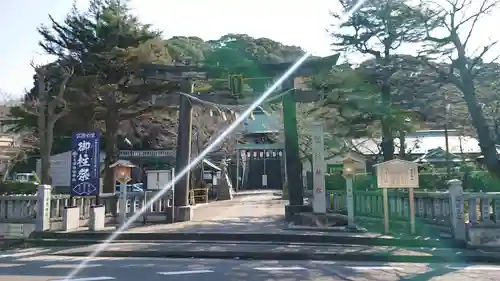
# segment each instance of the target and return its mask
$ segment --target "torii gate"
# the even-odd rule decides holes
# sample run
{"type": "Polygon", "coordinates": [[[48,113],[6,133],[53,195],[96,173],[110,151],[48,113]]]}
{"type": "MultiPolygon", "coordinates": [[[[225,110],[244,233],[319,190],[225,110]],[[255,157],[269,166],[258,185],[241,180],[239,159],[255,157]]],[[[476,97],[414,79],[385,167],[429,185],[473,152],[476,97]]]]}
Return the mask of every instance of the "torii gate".
{"type": "MultiPolygon", "coordinates": [[[[307,103],[317,101],[321,98],[320,94],[307,89],[296,89],[294,82],[296,77],[309,77],[322,70],[329,69],[337,63],[339,53],[325,58],[313,58],[303,64],[294,76],[288,78],[282,85],[281,90],[289,92],[281,98],[282,103],[285,137],[285,149],[286,175],[290,202],[286,209],[287,217],[303,210],[303,191],[302,170],[299,153],[299,145],[297,128],[296,103],[307,103]]],[[[193,81],[198,80],[209,80],[208,74],[213,72],[220,73],[225,69],[210,66],[190,65],[162,65],[154,64],[145,66],[144,74],[146,79],[157,79],[171,81],[180,83],[180,89],[183,93],[194,94],[193,81]]],[[[191,116],[192,108],[191,103],[185,95],[171,95],[163,100],[170,105],[179,103],[179,119],[176,161],[176,170],[180,170],[189,164],[191,148],[191,116]]],[[[252,103],[253,97],[236,97],[226,92],[221,92],[200,96],[204,101],[227,105],[248,104],[252,103]]],[[[185,208],[189,206],[188,196],[189,190],[188,174],[175,185],[175,206],[185,208]]],[[[258,65],[259,71],[263,76],[273,78],[277,77],[291,67],[293,63],[279,63],[277,64],[264,64],[258,65]]],[[[243,66],[239,68],[234,66],[233,71],[244,73],[247,67],[243,66]]],[[[186,220],[191,220],[190,215],[186,215],[186,220]]],[[[183,215],[177,217],[182,219],[183,215]]]]}

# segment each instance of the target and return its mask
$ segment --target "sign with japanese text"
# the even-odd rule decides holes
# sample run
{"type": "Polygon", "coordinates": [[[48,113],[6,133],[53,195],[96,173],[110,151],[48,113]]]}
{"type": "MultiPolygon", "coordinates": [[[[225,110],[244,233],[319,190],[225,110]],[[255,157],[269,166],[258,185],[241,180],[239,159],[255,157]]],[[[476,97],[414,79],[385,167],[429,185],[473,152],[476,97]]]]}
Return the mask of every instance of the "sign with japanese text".
{"type": "Polygon", "coordinates": [[[82,132],[78,133],[74,133],[72,137],[71,166],[71,194],[75,196],[96,196],[99,194],[100,186],[100,137],[98,133],[87,133],[82,132]]]}
{"type": "Polygon", "coordinates": [[[419,188],[419,182],[418,165],[415,163],[398,159],[394,159],[389,161],[383,162],[376,165],[377,179],[377,184],[379,188],[419,188]]]}
{"type": "Polygon", "coordinates": [[[323,126],[320,122],[313,125],[312,134],[312,138],[313,170],[313,187],[314,185],[313,194],[313,209],[314,213],[326,213],[326,202],[325,179],[326,169],[324,145],[324,139],[323,126]]]}

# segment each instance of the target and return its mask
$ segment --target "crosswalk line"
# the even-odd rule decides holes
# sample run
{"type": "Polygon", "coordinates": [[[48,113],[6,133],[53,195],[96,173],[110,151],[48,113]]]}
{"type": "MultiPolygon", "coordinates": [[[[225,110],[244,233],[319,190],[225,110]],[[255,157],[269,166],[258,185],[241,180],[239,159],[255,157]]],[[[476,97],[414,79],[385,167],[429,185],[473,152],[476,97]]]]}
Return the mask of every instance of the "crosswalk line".
{"type": "MultiPolygon", "coordinates": [[[[47,255],[37,255],[39,256],[35,256],[23,257],[16,260],[19,261],[27,262],[34,261],[46,261],[50,262],[53,261],[57,262],[58,261],[77,262],[82,261],[87,259],[87,257],[75,257],[69,256],[47,255]]],[[[91,259],[93,260],[91,261],[108,261],[117,260],[120,258],[106,257],[96,257],[91,259]]]]}
{"type": "Polygon", "coordinates": [[[10,254],[6,254],[0,255],[0,258],[12,258],[30,256],[40,254],[49,251],[49,249],[37,249],[39,250],[25,251],[21,251],[10,254]]]}
{"type": "Polygon", "coordinates": [[[500,270],[500,266],[488,266],[476,265],[473,265],[469,266],[447,266],[448,269],[456,270],[473,271],[498,271],[500,270]]]}
{"type": "Polygon", "coordinates": [[[102,277],[86,277],[78,278],[64,279],[50,280],[53,281],[101,281],[110,280],[114,280],[117,278],[105,276],[100,276],[102,277]]]}
{"type": "Polygon", "coordinates": [[[161,272],[157,272],[157,274],[162,275],[180,275],[195,274],[212,273],[215,271],[211,270],[191,270],[189,271],[179,271],[161,272]]]}
{"type": "Polygon", "coordinates": [[[17,261],[27,262],[38,261],[56,262],[58,261],[75,262],[80,261],[84,259],[83,257],[78,257],[58,256],[48,256],[42,255],[44,256],[35,256],[25,257],[17,259],[17,261]]]}
{"type": "Polygon", "coordinates": [[[287,271],[302,270],[306,270],[306,268],[297,266],[294,266],[290,267],[258,267],[254,268],[255,270],[260,271],[287,271]]]}
{"type": "Polygon", "coordinates": [[[7,268],[18,267],[26,265],[24,263],[20,264],[22,263],[13,264],[15,263],[0,263],[0,268],[7,268]]]}
{"type": "Polygon", "coordinates": [[[401,271],[404,269],[400,267],[388,266],[347,266],[345,267],[350,269],[357,270],[394,270],[401,271]]]}
{"type": "Polygon", "coordinates": [[[48,265],[40,267],[40,268],[45,269],[71,269],[78,268],[78,267],[83,269],[84,268],[91,268],[103,266],[102,264],[88,264],[84,265],[76,264],[50,264],[52,265],[48,265]]]}

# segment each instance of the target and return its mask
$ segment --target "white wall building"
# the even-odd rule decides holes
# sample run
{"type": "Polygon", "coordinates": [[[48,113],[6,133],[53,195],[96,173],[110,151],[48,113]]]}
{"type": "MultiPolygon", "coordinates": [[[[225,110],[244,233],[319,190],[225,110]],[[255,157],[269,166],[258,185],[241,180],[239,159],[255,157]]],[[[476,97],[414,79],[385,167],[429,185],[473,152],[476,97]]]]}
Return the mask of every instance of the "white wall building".
{"type": "MultiPolygon", "coordinates": [[[[71,174],[71,151],[66,152],[54,155],[51,156],[51,174],[52,182],[53,186],[70,186],[71,174]]],[[[41,160],[37,158],[36,163],[36,173],[40,178],[41,172],[41,160]]],[[[105,153],[101,151],[100,157],[101,165],[101,170],[104,165],[105,153]]]]}

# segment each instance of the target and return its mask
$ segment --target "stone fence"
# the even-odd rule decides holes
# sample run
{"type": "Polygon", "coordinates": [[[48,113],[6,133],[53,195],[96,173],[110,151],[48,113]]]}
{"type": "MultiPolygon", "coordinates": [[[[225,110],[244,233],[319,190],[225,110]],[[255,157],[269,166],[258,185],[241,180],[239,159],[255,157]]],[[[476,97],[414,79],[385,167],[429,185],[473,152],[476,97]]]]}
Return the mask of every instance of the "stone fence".
{"type": "MultiPolygon", "coordinates": [[[[468,240],[473,244],[485,245],[486,241],[500,245],[500,192],[491,192],[481,193],[463,192],[460,180],[450,180],[450,190],[441,192],[437,191],[431,192],[414,190],[415,217],[417,224],[434,227],[440,231],[448,232],[456,238],[468,240]]],[[[355,218],[361,219],[380,219],[381,224],[383,220],[383,202],[382,189],[366,191],[354,191],[354,202],[355,218]]],[[[408,192],[404,189],[398,190],[388,189],[388,195],[390,224],[405,223],[409,224],[410,213],[408,192]]],[[[336,213],[346,213],[347,208],[346,191],[326,191],[327,212],[336,213]]],[[[306,195],[312,203],[312,195],[309,190],[306,195]]]]}
{"type": "MultiPolygon", "coordinates": [[[[36,229],[38,222],[40,230],[68,230],[67,217],[70,209],[76,218],[70,228],[88,227],[91,223],[92,217],[95,212],[96,201],[96,197],[70,197],[69,195],[51,194],[50,186],[39,186],[38,195],[16,195],[0,196],[0,236],[26,236],[36,229]],[[38,203],[46,197],[45,206],[38,203]],[[45,218],[44,223],[41,222],[45,218]]],[[[168,192],[164,197],[154,203],[140,218],[140,223],[155,221],[161,221],[166,222],[170,213],[167,211],[171,205],[171,192],[168,192]]],[[[118,200],[118,195],[112,194],[102,194],[100,197],[100,202],[105,224],[111,224],[116,223],[116,219],[120,208],[118,200]]],[[[127,193],[127,216],[129,217],[144,206],[145,202],[154,196],[157,192],[149,191],[144,193],[132,192],[127,193]]]]}

